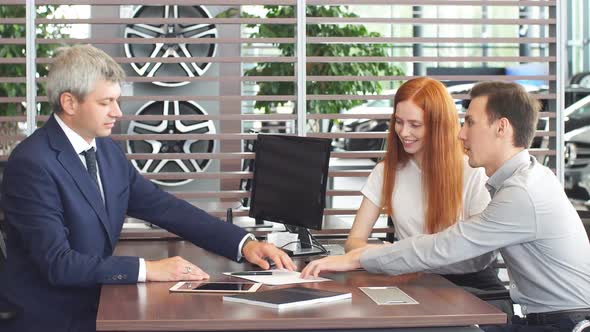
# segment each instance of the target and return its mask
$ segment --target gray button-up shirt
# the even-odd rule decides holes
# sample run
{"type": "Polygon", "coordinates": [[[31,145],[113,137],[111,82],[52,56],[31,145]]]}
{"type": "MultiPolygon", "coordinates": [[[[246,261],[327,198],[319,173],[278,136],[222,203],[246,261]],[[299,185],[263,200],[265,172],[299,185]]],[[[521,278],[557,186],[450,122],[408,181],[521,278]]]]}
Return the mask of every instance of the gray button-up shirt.
{"type": "Polygon", "coordinates": [[[414,236],[390,245],[367,249],[361,256],[361,265],[370,272],[382,272],[395,275],[434,269],[449,264],[476,257],[484,253],[499,249],[505,261],[511,282],[510,293],[514,302],[521,304],[523,314],[590,307],[590,243],[580,219],[551,170],[540,165],[525,149],[509,160],[490,177],[486,185],[492,197],[490,204],[482,213],[465,222],[461,221],[440,233],[414,236]]]}

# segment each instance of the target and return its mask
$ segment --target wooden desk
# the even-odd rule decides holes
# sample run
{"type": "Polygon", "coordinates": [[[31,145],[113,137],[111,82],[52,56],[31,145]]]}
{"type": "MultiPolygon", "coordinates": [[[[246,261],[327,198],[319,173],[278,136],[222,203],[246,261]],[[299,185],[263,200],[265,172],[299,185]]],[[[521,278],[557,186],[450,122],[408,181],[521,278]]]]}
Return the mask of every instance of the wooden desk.
{"type": "MultiPolygon", "coordinates": [[[[341,330],[387,328],[403,328],[407,331],[431,331],[417,328],[439,326],[451,327],[446,331],[479,331],[472,324],[500,324],[506,322],[505,314],[452,284],[445,279],[435,275],[415,275],[395,277],[369,274],[363,271],[325,275],[335,281],[303,284],[307,287],[338,291],[353,291],[352,300],[297,308],[279,312],[273,309],[237,303],[224,303],[219,295],[170,294],[168,290],[174,283],[170,282],[155,282],[133,285],[103,286],[97,315],[97,331],[176,331],[181,330],[204,331],[315,330],[341,330]],[[419,305],[377,306],[359,290],[358,286],[378,286],[382,285],[397,286],[418,301],[419,305]]],[[[183,256],[209,273],[212,280],[237,280],[220,274],[225,271],[235,271],[253,268],[248,264],[239,264],[206,252],[185,241],[121,241],[116,250],[116,255],[138,255],[148,259],[158,259],[178,255],[183,256]]],[[[286,286],[263,286],[262,291],[286,286]]],[[[299,263],[304,265],[303,258],[299,263]]]]}

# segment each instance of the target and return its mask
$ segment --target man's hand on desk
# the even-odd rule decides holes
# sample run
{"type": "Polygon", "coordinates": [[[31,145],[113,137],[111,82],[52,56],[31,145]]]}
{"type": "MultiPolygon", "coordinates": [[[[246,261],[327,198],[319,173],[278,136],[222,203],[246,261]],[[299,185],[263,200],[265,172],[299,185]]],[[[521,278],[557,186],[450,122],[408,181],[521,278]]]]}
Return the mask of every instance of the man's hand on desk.
{"type": "Polygon", "coordinates": [[[145,261],[146,267],[146,281],[170,281],[193,280],[201,280],[208,279],[209,275],[193,264],[178,256],[155,261],[145,261]]]}
{"type": "Polygon", "coordinates": [[[270,264],[265,258],[271,259],[274,262],[277,269],[286,269],[292,271],[296,269],[296,266],[289,256],[283,251],[272,244],[256,241],[249,241],[242,247],[242,256],[251,263],[257,265],[263,269],[270,269],[270,264]]]}
{"type": "Polygon", "coordinates": [[[360,262],[360,256],[368,247],[363,247],[352,250],[345,255],[335,256],[329,256],[319,260],[312,261],[301,271],[301,278],[305,278],[318,277],[321,271],[349,271],[357,269],[361,267],[360,262]]]}

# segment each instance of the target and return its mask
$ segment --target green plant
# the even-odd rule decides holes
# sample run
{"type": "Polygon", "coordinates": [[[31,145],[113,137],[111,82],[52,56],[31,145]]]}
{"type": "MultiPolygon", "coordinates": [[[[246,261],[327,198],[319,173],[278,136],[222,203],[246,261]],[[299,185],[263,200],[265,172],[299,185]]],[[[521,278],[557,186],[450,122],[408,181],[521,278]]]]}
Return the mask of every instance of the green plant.
{"type": "MultiPolygon", "coordinates": [[[[36,32],[37,38],[57,39],[67,37],[67,35],[64,30],[68,26],[61,24],[54,24],[50,25],[36,25],[36,32]]],[[[0,83],[0,97],[26,97],[26,83],[0,83]]],[[[0,38],[26,38],[26,28],[24,24],[0,24],[0,38]]],[[[21,58],[25,57],[25,44],[5,44],[0,47],[0,58],[21,58]]],[[[26,68],[25,64],[0,64],[0,77],[26,77],[26,68]]],[[[2,5],[0,8],[0,17],[9,18],[24,18],[26,14],[26,7],[23,5],[2,5]]],[[[25,106],[21,103],[7,103],[0,106],[0,115],[8,116],[13,115],[22,115],[25,111],[25,106]]],[[[54,44],[36,44],[37,51],[36,56],[39,58],[51,57],[58,46],[54,44]]],[[[37,6],[36,14],[38,18],[51,18],[55,16],[58,6],[50,5],[37,6]]],[[[37,64],[37,73],[38,77],[46,76],[48,70],[48,66],[37,64]]],[[[40,114],[49,114],[51,111],[48,104],[42,103],[40,110],[40,114]]],[[[37,95],[46,95],[45,85],[37,84],[37,95]]]]}
{"type": "MultiPolygon", "coordinates": [[[[307,63],[307,76],[376,76],[403,75],[403,69],[391,63],[381,62],[352,62],[348,63],[307,63]]],[[[370,57],[382,57],[387,56],[388,46],[383,44],[364,44],[336,43],[308,44],[306,50],[307,56],[343,57],[347,56],[370,57]]],[[[318,95],[322,94],[337,95],[379,94],[383,88],[381,82],[375,81],[349,80],[351,81],[310,81],[306,82],[308,95],[318,95]]],[[[363,25],[349,24],[345,25],[331,24],[307,24],[307,35],[315,37],[380,37],[379,33],[368,31],[363,25]]],[[[307,113],[338,113],[343,110],[362,104],[363,100],[331,100],[327,101],[307,100],[307,113]]],[[[261,62],[251,69],[245,71],[245,75],[254,76],[294,76],[294,63],[279,63],[261,62]]],[[[295,36],[295,26],[291,25],[271,24],[260,24],[257,31],[250,36],[256,38],[291,38],[295,36]]],[[[355,13],[351,12],[348,6],[306,6],[307,17],[359,17],[355,13]]],[[[292,82],[259,82],[259,95],[294,95],[296,85],[292,82]]],[[[268,5],[263,7],[267,10],[266,18],[295,18],[294,6],[272,6],[268,5]]],[[[295,45],[290,43],[275,44],[282,56],[291,57],[295,55],[295,45]]],[[[279,103],[272,101],[255,101],[255,108],[262,109],[267,113],[279,103]]]]}

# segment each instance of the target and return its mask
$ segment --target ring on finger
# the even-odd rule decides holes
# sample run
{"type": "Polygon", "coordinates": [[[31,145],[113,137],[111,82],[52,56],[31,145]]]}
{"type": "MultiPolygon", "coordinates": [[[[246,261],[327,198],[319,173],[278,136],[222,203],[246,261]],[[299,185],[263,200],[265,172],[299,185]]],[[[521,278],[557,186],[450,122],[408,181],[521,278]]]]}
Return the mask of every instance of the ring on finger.
{"type": "Polygon", "coordinates": [[[192,268],[190,266],[186,266],[185,271],[186,274],[190,274],[192,272],[192,268]]]}

